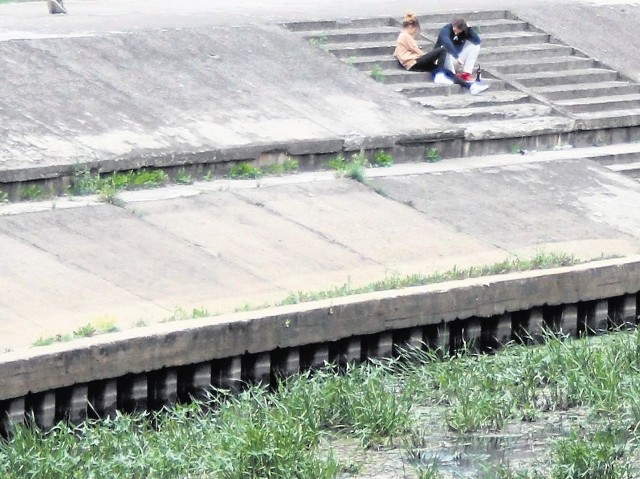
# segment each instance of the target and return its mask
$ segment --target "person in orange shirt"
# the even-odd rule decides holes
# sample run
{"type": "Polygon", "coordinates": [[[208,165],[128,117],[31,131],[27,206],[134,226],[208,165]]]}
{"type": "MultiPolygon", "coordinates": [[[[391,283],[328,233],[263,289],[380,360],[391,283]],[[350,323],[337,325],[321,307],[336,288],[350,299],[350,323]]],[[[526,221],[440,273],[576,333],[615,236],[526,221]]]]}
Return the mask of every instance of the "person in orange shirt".
{"type": "Polygon", "coordinates": [[[430,72],[435,83],[451,85],[455,83],[469,90],[472,94],[476,94],[487,89],[489,84],[483,83],[468,82],[455,76],[452,72],[445,68],[445,64],[447,55],[447,49],[443,46],[439,47],[425,54],[415,39],[419,35],[420,29],[419,21],[412,12],[406,12],[403,22],[403,28],[397,39],[394,55],[403,68],[409,71],[430,72]]]}

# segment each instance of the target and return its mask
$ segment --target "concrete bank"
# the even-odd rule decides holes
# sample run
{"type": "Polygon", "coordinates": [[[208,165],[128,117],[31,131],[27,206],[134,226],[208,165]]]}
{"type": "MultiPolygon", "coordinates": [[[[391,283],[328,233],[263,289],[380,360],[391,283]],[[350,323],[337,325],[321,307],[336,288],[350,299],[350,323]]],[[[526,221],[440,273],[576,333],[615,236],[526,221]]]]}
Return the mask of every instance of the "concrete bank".
{"type": "MultiPolygon", "coordinates": [[[[484,125],[487,118],[471,118],[482,131],[456,124],[458,112],[428,111],[387,86],[382,85],[278,25],[225,26],[210,12],[196,21],[196,13],[185,14],[193,23],[152,15],[135,28],[125,21],[120,30],[97,28],[84,6],[78,5],[81,15],[47,24],[32,13],[14,24],[27,30],[8,32],[0,45],[0,66],[12,74],[1,88],[0,188],[17,198],[21,182],[25,188],[35,181],[58,193],[64,192],[78,164],[102,173],[151,166],[177,169],[192,168],[194,173],[224,173],[232,161],[255,161],[258,165],[276,162],[288,155],[300,157],[306,166],[314,167],[340,152],[385,149],[393,152],[396,161],[418,161],[433,147],[444,157],[509,151],[518,141],[528,149],[564,144],[585,145],[630,141],[637,139],[637,116],[610,119],[590,118],[587,129],[571,115],[546,117],[550,106],[535,103],[531,110],[541,115],[521,124],[508,120],[492,126],[484,125]]],[[[507,53],[499,50],[522,35],[505,33],[493,38],[487,26],[487,56],[492,47],[498,49],[492,56],[501,60],[507,53]]],[[[520,105],[506,107],[496,99],[486,102],[493,117],[498,111],[509,120],[527,110],[520,105]]],[[[577,19],[590,18],[589,9],[573,7],[577,19]]],[[[543,29],[555,25],[536,15],[532,16],[543,29]]],[[[516,45],[516,54],[526,57],[529,45],[516,45]]],[[[611,22],[625,14],[610,8],[611,22]]],[[[460,100],[464,118],[472,110],[460,100]]],[[[520,6],[525,16],[537,10],[520,6]]],[[[587,71],[573,72],[585,81],[587,71]]],[[[449,13],[438,15],[438,22],[449,17],[449,13]]],[[[614,70],[600,73],[617,76],[614,70]]],[[[398,25],[388,25],[394,34],[398,25]]],[[[388,52],[384,59],[393,62],[388,52]]]]}
{"type": "Polygon", "coordinates": [[[411,346],[436,347],[454,351],[466,342],[481,350],[493,348],[512,340],[539,338],[545,328],[574,336],[633,326],[637,323],[640,297],[640,256],[570,267],[474,279],[374,293],[220,317],[169,324],[47,347],[23,353],[10,353],[0,357],[0,407],[6,420],[20,421],[25,412],[33,412],[40,426],[49,427],[57,420],[68,417],[77,422],[90,414],[112,414],[116,408],[126,411],[154,408],[202,394],[207,385],[237,388],[244,381],[270,382],[280,374],[291,374],[324,362],[360,361],[370,357],[391,355],[399,347],[411,346]]]}
{"type": "Polygon", "coordinates": [[[336,177],[334,172],[315,172],[245,181],[217,180],[190,185],[122,193],[123,208],[98,202],[94,199],[81,197],[39,203],[27,202],[0,206],[0,308],[4,333],[0,339],[0,351],[30,347],[37,339],[69,334],[90,323],[97,327],[106,321],[124,331],[141,324],[154,324],[171,318],[176,310],[206,310],[212,315],[282,301],[291,291],[317,292],[350,283],[354,288],[391,277],[494,264],[508,257],[530,258],[539,253],[565,253],[585,261],[640,254],[640,184],[584,158],[580,150],[560,152],[464,159],[367,169],[368,184],[336,177]]]}

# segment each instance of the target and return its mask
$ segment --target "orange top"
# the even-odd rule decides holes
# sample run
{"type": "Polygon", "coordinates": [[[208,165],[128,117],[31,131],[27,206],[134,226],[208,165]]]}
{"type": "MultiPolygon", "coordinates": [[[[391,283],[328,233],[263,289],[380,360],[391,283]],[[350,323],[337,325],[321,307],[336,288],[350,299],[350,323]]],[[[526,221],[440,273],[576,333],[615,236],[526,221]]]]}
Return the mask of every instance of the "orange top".
{"type": "Polygon", "coordinates": [[[411,68],[416,64],[416,59],[424,54],[413,37],[404,29],[399,35],[396,44],[394,55],[405,69],[409,70],[411,68]]]}

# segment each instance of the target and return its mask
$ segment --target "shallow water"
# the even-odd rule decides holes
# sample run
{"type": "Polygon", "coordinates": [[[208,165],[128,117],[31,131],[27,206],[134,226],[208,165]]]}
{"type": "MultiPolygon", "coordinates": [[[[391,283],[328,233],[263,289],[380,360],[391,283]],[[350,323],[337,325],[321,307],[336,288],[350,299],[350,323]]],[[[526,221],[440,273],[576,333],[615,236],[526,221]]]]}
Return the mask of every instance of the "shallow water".
{"type": "Polygon", "coordinates": [[[453,477],[486,479],[494,477],[492,473],[497,469],[506,467],[521,468],[543,461],[553,440],[568,435],[572,418],[559,417],[558,423],[546,421],[511,425],[504,431],[488,434],[477,434],[460,436],[453,439],[449,436],[440,438],[432,436],[425,439],[424,444],[437,444],[416,451],[418,458],[415,465],[437,465],[439,471],[453,477]]]}

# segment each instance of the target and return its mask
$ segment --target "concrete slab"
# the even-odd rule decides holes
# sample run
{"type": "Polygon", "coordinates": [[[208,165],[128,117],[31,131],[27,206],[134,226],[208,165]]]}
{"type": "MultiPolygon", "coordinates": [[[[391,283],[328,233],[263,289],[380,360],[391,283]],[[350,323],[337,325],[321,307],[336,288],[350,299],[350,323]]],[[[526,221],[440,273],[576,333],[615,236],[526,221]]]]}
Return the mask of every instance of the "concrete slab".
{"type": "Polygon", "coordinates": [[[590,240],[591,257],[612,254],[611,246],[619,254],[630,254],[637,250],[640,230],[639,215],[631,205],[640,204],[640,185],[593,163],[582,160],[566,160],[559,162],[543,162],[451,172],[422,176],[419,181],[410,176],[374,179],[371,183],[381,189],[390,197],[402,202],[410,201],[413,207],[435,219],[445,221],[460,232],[474,235],[513,254],[531,247],[561,249],[569,244],[590,240]],[[598,243],[603,250],[598,251],[598,243]]]}
{"type": "Polygon", "coordinates": [[[393,92],[280,28],[258,26],[249,28],[199,28],[82,37],[0,42],[0,68],[13,74],[0,87],[0,172],[37,166],[64,165],[108,160],[131,161],[131,167],[140,166],[148,158],[166,157],[177,163],[199,156],[213,162],[222,149],[245,148],[250,152],[239,158],[251,158],[261,148],[305,153],[305,143],[333,142],[332,151],[348,148],[357,150],[369,139],[391,145],[399,138],[450,137],[457,130],[393,92]]]}
{"type": "MultiPolygon", "coordinates": [[[[543,167],[537,159],[529,164],[447,172],[438,164],[427,174],[376,180],[389,197],[385,198],[355,182],[326,180],[292,185],[290,180],[247,184],[229,192],[226,180],[201,187],[215,192],[200,196],[189,186],[188,197],[133,203],[126,208],[58,202],[59,207],[40,210],[33,204],[7,207],[17,214],[0,216],[0,286],[5,293],[0,300],[1,349],[26,347],[39,337],[68,332],[99,318],[112,319],[124,329],[140,318],[153,323],[166,317],[176,307],[205,307],[212,312],[281,299],[288,290],[328,288],[347,281],[362,284],[396,273],[426,272],[502,260],[507,254],[527,255],[540,248],[573,253],[584,258],[639,252],[638,185],[596,166],[578,161],[543,167]]],[[[391,89],[365,78],[362,73],[273,26],[282,21],[381,15],[401,16],[407,5],[397,0],[372,1],[252,0],[233,2],[104,1],[67,1],[68,16],[50,16],[41,2],[0,5],[0,69],[10,73],[0,87],[0,174],[24,172],[27,168],[115,158],[140,162],[157,155],[215,156],[221,148],[305,147],[305,142],[333,142],[355,148],[368,138],[390,143],[401,137],[457,134],[453,129],[391,89]]],[[[640,70],[628,57],[640,48],[639,38],[626,27],[640,19],[638,2],[527,1],[459,0],[446,5],[430,0],[420,5],[425,12],[506,8],[638,81],[640,70]],[[612,31],[620,42],[608,42],[612,31]]]]}
{"type": "MultiPolygon", "coordinates": [[[[420,274],[498,262],[510,255],[531,256],[540,251],[569,253],[585,259],[640,253],[640,212],[634,206],[640,203],[640,185],[591,162],[573,159],[549,161],[540,154],[527,157],[452,160],[434,164],[403,165],[371,170],[370,187],[349,179],[336,179],[333,173],[313,173],[235,183],[228,180],[123,195],[129,202],[125,208],[81,202],[60,208],[0,216],[0,287],[7,293],[0,302],[0,318],[5,334],[0,339],[0,351],[28,346],[40,337],[71,332],[91,321],[111,321],[125,330],[141,319],[150,324],[170,317],[175,308],[206,308],[211,314],[280,301],[291,291],[317,292],[347,283],[357,287],[395,275],[420,274]]],[[[559,157],[580,155],[572,150],[553,153],[559,157]]]]}

